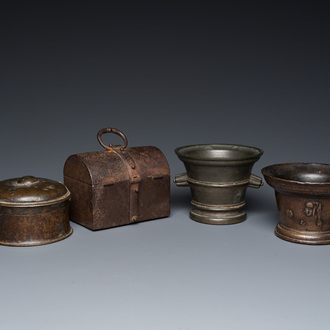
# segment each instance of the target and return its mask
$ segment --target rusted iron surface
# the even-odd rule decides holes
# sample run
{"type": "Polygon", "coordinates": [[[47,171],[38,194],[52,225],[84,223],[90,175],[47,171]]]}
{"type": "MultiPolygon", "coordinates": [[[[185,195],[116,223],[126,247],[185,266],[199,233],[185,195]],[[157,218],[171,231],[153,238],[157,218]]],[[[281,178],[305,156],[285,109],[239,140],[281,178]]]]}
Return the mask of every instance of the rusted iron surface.
{"type": "Polygon", "coordinates": [[[69,221],[69,203],[70,193],[64,185],[56,181],[30,176],[6,180],[0,182],[0,244],[4,245],[19,246],[30,246],[48,244],[61,240],[71,235],[72,231],[69,221]]]}
{"type": "Polygon", "coordinates": [[[245,203],[245,195],[247,187],[259,188],[262,184],[262,179],[252,174],[251,171],[254,164],[264,152],[259,148],[237,145],[215,144],[201,144],[180,147],[175,150],[177,155],[183,162],[187,172],[182,174],[177,175],[174,182],[179,186],[189,186],[191,190],[193,207],[190,213],[190,217],[196,221],[209,224],[232,224],[241,222],[246,219],[246,213],[244,209],[245,203]]]}
{"type": "Polygon", "coordinates": [[[113,128],[106,128],[99,131],[97,136],[100,143],[107,150],[72,155],[67,160],[64,166],[64,182],[71,192],[72,196],[70,204],[70,219],[90,229],[95,230],[108,228],[169,216],[170,212],[170,173],[167,161],[163,153],[157,148],[152,146],[127,148],[127,137],[120,131],[113,128]],[[121,146],[106,146],[100,137],[106,133],[114,133],[120,135],[125,143],[121,146]]]}
{"type": "Polygon", "coordinates": [[[275,189],[276,200],[279,212],[280,220],[275,229],[275,233],[279,238],[296,243],[311,244],[330,244],[330,165],[325,164],[307,163],[288,163],[268,166],[262,169],[263,174],[267,183],[275,189]]]}

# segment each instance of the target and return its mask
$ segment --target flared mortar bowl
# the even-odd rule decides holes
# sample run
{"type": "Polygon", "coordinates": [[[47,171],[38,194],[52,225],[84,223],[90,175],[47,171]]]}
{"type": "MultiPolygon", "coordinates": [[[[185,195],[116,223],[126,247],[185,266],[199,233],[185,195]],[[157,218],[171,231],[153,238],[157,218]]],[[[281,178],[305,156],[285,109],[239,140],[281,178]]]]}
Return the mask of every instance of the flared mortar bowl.
{"type": "Polygon", "coordinates": [[[267,183],[274,188],[280,220],[275,229],[275,234],[280,238],[294,243],[311,244],[317,245],[322,244],[330,244],[330,165],[326,164],[312,163],[286,163],[268,166],[262,169],[262,173],[267,183]]]}
{"type": "Polygon", "coordinates": [[[262,179],[250,173],[255,162],[260,158],[263,153],[261,149],[242,145],[226,144],[200,144],[179,147],[175,149],[177,156],[184,164],[186,172],[176,176],[174,182],[179,186],[189,186],[191,191],[192,199],[191,203],[193,207],[190,212],[190,218],[199,222],[211,224],[232,224],[241,222],[246,219],[245,204],[245,195],[247,187],[259,188],[263,184],[262,179]]]}

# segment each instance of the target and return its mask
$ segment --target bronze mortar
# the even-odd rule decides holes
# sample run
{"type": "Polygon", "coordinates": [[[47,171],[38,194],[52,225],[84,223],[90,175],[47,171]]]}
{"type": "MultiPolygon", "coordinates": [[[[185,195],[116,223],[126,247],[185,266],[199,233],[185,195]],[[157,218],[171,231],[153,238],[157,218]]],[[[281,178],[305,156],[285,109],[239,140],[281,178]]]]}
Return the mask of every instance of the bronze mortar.
{"type": "Polygon", "coordinates": [[[240,145],[224,144],[200,144],[180,147],[175,149],[176,154],[183,162],[186,169],[186,173],[177,175],[174,181],[178,186],[189,186],[191,190],[193,207],[190,213],[190,218],[199,222],[211,224],[232,224],[241,222],[246,219],[246,213],[244,209],[245,203],[245,194],[248,187],[258,188],[263,184],[262,179],[252,174],[251,171],[254,164],[264,152],[258,148],[240,145]]]}
{"type": "Polygon", "coordinates": [[[313,244],[330,244],[330,165],[326,164],[310,163],[287,163],[285,164],[276,164],[263,168],[262,172],[267,183],[275,189],[276,199],[280,217],[280,220],[275,229],[275,234],[280,238],[294,243],[313,244]]]}

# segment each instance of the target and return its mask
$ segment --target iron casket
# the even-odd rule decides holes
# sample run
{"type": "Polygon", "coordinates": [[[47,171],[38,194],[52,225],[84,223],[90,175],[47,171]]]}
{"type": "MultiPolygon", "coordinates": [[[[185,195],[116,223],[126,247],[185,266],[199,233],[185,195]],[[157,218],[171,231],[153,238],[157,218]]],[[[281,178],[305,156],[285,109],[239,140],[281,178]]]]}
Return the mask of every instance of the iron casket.
{"type": "Polygon", "coordinates": [[[98,131],[98,139],[100,143],[106,150],[76,154],[69,157],[64,166],[64,181],[71,193],[70,210],[70,219],[75,222],[93,230],[103,229],[169,216],[170,212],[170,175],[169,166],[163,153],[157,148],[152,146],[127,148],[127,137],[120,131],[113,128],[106,128],[98,131]],[[105,133],[114,133],[120,135],[124,141],[124,146],[106,146],[100,137],[105,133]]]}

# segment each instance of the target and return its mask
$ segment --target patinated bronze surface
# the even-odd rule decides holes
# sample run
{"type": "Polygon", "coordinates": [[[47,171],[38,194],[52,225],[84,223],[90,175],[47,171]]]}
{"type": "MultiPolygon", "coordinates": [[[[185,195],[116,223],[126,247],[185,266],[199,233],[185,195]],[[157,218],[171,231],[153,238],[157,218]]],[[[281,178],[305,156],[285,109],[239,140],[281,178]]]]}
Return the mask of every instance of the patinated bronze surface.
{"type": "Polygon", "coordinates": [[[55,242],[63,239],[69,236],[72,232],[69,222],[68,206],[70,193],[64,185],[56,181],[30,176],[5,180],[0,182],[0,244],[4,245],[19,246],[26,246],[41,245],[55,242]]]}
{"type": "Polygon", "coordinates": [[[280,220],[275,229],[275,234],[282,239],[297,243],[310,244],[330,244],[330,165],[313,163],[288,163],[286,164],[278,164],[265,167],[262,172],[267,183],[275,189],[276,199],[280,217],[280,220]]]}
{"type": "Polygon", "coordinates": [[[182,160],[186,169],[186,173],[177,175],[174,182],[179,186],[189,186],[191,190],[193,207],[190,213],[190,217],[194,220],[204,223],[213,224],[232,224],[241,222],[246,219],[246,213],[244,209],[245,203],[245,195],[247,187],[259,188],[262,184],[262,179],[254,175],[251,175],[251,171],[254,164],[264,152],[259,148],[237,145],[215,144],[203,144],[179,147],[175,151],[180,160],[182,160]]]}
{"type": "Polygon", "coordinates": [[[98,132],[97,137],[100,144],[107,150],[72,155],[67,160],[64,167],[64,182],[71,192],[72,196],[70,204],[70,219],[90,229],[95,230],[130,224],[142,221],[170,216],[170,170],[164,154],[157,148],[152,146],[127,148],[127,137],[120,131],[113,128],[105,128],[98,132]],[[106,133],[114,133],[122,137],[124,142],[122,146],[105,145],[102,140],[102,135],[106,133]]]}

